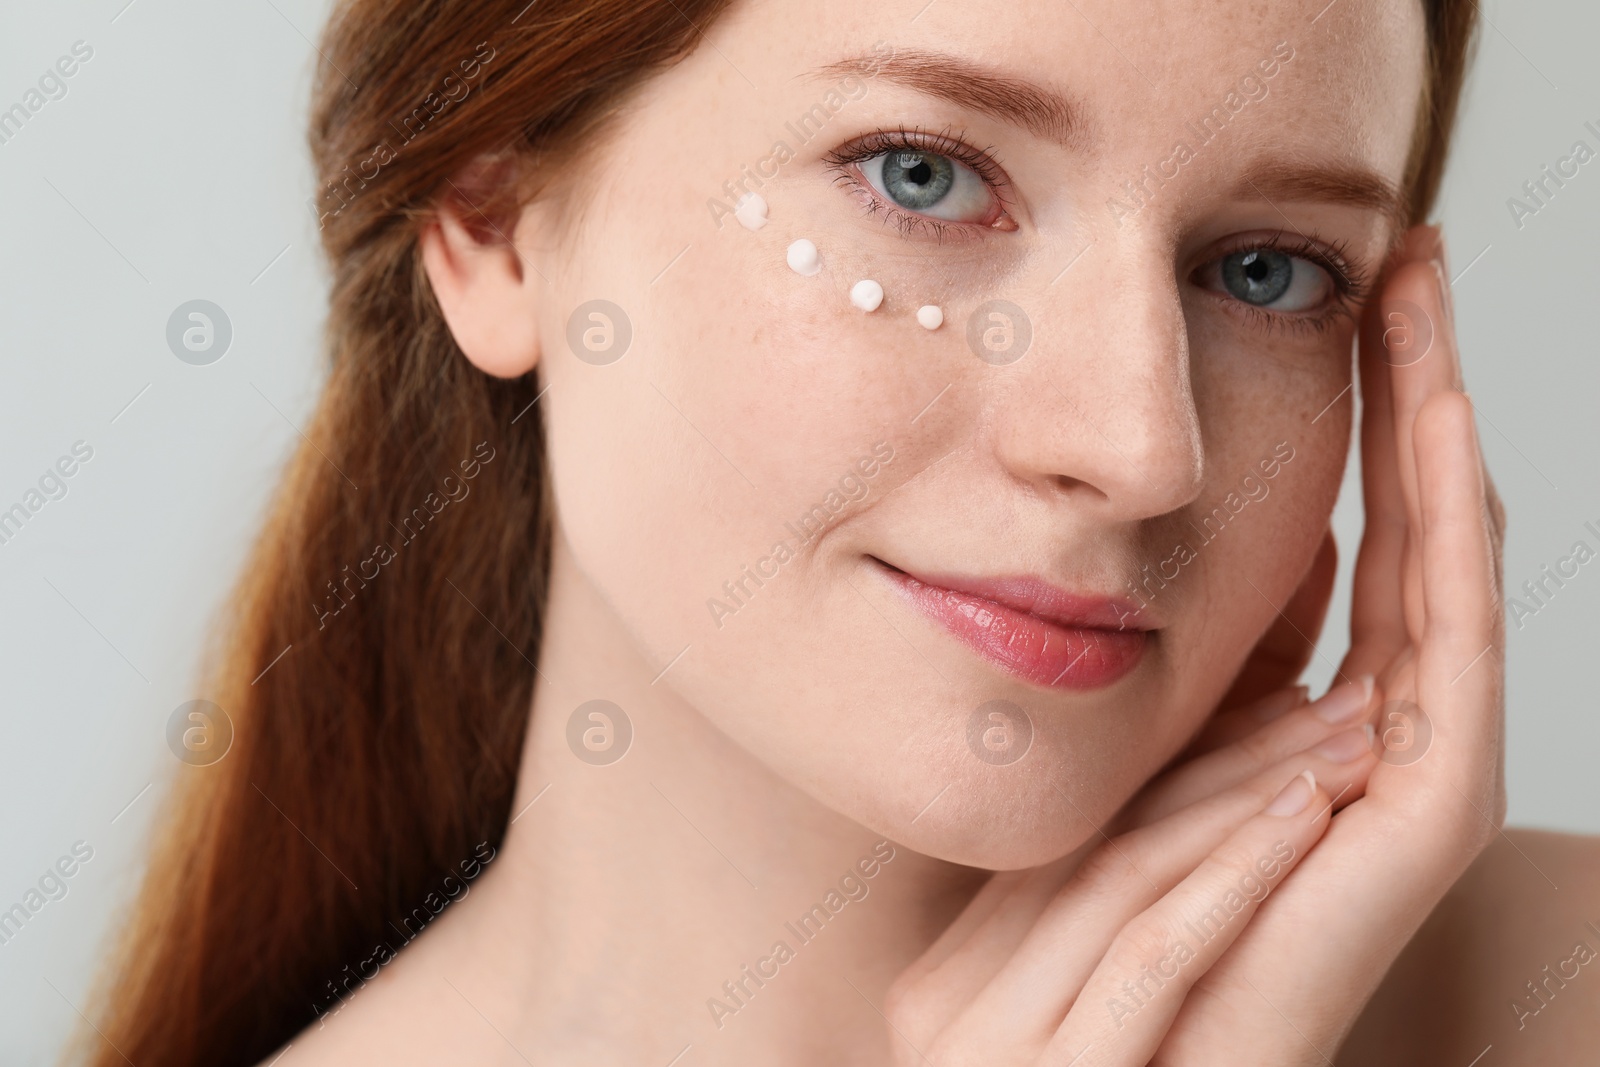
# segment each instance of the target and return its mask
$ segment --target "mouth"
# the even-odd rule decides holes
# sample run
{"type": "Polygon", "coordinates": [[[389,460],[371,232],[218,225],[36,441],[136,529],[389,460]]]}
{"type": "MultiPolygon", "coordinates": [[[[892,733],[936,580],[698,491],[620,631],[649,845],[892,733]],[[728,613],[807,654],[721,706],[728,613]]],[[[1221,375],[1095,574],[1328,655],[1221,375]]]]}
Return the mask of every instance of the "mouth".
{"type": "Polygon", "coordinates": [[[1140,620],[1136,605],[1121,599],[1068,592],[1034,576],[972,578],[950,575],[913,575],[872,556],[868,557],[914,608],[995,665],[1034,684],[1056,689],[1089,690],[1108,686],[1132,671],[1142,657],[1152,625],[1140,620]]]}

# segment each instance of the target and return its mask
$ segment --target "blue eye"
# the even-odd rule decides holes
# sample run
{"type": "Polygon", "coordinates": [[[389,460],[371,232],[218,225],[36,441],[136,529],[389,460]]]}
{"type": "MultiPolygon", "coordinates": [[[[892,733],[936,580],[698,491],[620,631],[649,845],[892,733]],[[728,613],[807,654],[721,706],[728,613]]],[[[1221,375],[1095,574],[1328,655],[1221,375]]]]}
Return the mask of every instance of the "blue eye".
{"type": "Polygon", "coordinates": [[[1323,268],[1305,259],[1267,248],[1257,248],[1229,254],[1203,269],[1201,280],[1207,286],[1253,306],[1275,311],[1292,312],[1310,310],[1326,302],[1333,290],[1332,280],[1323,268]]]}
{"type": "Polygon", "coordinates": [[[900,148],[880,153],[859,162],[861,173],[876,192],[897,207],[946,221],[980,223],[993,211],[994,199],[983,177],[970,167],[945,155],[914,148],[900,148]]]}
{"type": "Polygon", "coordinates": [[[935,205],[948,194],[955,184],[956,171],[950,160],[937,154],[918,151],[891,152],[881,159],[881,179],[890,196],[900,205],[916,210],[924,210],[935,205]]]}

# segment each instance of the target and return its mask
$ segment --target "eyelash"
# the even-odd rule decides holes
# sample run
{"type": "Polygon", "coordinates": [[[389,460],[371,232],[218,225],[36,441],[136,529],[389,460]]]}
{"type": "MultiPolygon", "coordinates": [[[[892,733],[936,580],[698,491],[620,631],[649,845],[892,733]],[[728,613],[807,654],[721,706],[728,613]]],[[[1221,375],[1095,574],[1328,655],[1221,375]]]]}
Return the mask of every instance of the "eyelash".
{"type": "Polygon", "coordinates": [[[893,223],[905,237],[919,230],[933,234],[940,243],[953,232],[963,237],[983,237],[987,228],[920,215],[883,202],[877,191],[850,170],[851,166],[893,151],[927,151],[950,158],[971,168],[988,186],[1004,211],[1011,206],[1003,191],[1009,182],[991,150],[977,150],[967,145],[963,131],[951,132],[949,127],[937,134],[929,133],[919,126],[914,128],[879,129],[825,155],[822,159],[839,173],[834,184],[848,184],[864,194],[864,205],[869,214],[882,214],[886,224],[893,223]]]}
{"type": "Polygon", "coordinates": [[[1253,324],[1271,331],[1325,333],[1341,320],[1354,321],[1358,309],[1365,303],[1372,286],[1371,273],[1348,258],[1348,240],[1323,241],[1316,232],[1295,234],[1297,241],[1281,230],[1264,240],[1257,238],[1238,239],[1224,246],[1201,266],[1238,253],[1264,249],[1311,262],[1327,272],[1333,287],[1333,295],[1325,307],[1313,312],[1276,312],[1209,290],[1205,292],[1224,302],[1253,324]]]}
{"type": "MultiPolygon", "coordinates": [[[[919,126],[911,129],[902,126],[892,130],[880,128],[822,157],[838,174],[834,184],[846,183],[863,193],[867,214],[882,214],[886,224],[893,223],[904,237],[920,230],[931,233],[941,242],[954,231],[965,237],[985,237],[984,228],[920,215],[883,202],[876,189],[853,174],[851,166],[889,152],[924,150],[942,155],[967,165],[984,180],[1005,211],[1011,206],[1003,191],[1009,182],[991,149],[977,150],[967,145],[964,133],[947,128],[933,135],[919,126]]],[[[1372,274],[1349,259],[1347,240],[1324,241],[1314,232],[1292,241],[1283,230],[1268,239],[1238,240],[1215,254],[1217,259],[1245,251],[1267,249],[1314,263],[1329,274],[1335,293],[1326,307],[1315,313],[1272,312],[1222,294],[1212,294],[1236,307],[1252,324],[1272,330],[1322,333],[1342,319],[1352,320],[1372,289],[1372,274]]]]}

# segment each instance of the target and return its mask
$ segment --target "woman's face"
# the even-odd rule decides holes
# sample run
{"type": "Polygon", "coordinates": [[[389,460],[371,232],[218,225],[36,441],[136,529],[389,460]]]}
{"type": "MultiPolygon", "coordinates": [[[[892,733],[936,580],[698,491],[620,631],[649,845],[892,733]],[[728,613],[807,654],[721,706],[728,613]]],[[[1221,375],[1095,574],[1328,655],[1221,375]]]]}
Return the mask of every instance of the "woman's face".
{"type": "Polygon", "coordinates": [[[1398,232],[1394,212],[1422,87],[1425,25],[1418,5],[1375,0],[1296,0],[1244,7],[1207,0],[850,3],[840,0],[736,3],[685,61],[651,80],[624,111],[575,187],[583,206],[568,240],[544,239],[535,203],[517,229],[524,256],[547,278],[534,305],[558,530],[581,587],[614,614],[616,632],[654,666],[688,650],[658,682],[785,779],[865,825],[934,856],[997,869],[1044,863],[1078,845],[1188,741],[1299,584],[1325,533],[1350,441],[1353,317],[1398,232]],[[766,224],[751,230],[732,212],[743,186],[766,200],[766,224]],[[803,237],[820,251],[820,272],[804,276],[786,264],[786,249],[803,237]],[[876,311],[852,305],[851,288],[865,278],[883,287],[876,311]],[[943,309],[937,330],[918,324],[921,305],[943,309]]]}

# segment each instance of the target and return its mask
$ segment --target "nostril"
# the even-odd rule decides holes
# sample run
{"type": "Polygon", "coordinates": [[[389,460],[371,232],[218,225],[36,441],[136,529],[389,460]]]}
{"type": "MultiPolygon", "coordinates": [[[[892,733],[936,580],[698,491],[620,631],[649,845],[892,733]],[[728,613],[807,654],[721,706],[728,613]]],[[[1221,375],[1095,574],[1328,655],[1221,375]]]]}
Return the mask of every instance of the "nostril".
{"type": "Polygon", "coordinates": [[[1101,489],[1090,482],[1068,475],[1057,474],[1053,476],[1053,481],[1057,488],[1066,492],[1080,492],[1085,490],[1093,492],[1103,499],[1108,499],[1107,494],[1101,489]]]}

